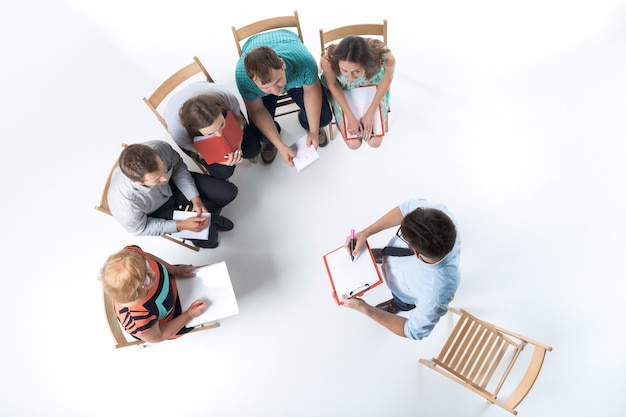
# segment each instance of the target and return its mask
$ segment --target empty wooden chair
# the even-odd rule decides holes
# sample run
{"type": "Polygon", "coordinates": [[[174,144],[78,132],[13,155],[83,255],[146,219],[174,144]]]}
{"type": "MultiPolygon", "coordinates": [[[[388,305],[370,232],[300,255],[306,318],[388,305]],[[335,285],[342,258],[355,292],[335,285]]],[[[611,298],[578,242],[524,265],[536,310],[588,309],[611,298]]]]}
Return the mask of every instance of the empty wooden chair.
{"type": "Polygon", "coordinates": [[[433,369],[485,398],[490,402],[499,406],[512,413],[517,414],[516,408],[527,395],[539,375],[546,353],[552,350],[551,347],[479,319],[465,311],[450,308],[449,311],[458,314],[460,318],[437,357],[430,360],[420,359],[419,362],[433,369]],[[522,351],[528,345],[533,346],[533,352],[524,375],[509,395],[499,399],[498,394],[510,375],[522,351]]]}

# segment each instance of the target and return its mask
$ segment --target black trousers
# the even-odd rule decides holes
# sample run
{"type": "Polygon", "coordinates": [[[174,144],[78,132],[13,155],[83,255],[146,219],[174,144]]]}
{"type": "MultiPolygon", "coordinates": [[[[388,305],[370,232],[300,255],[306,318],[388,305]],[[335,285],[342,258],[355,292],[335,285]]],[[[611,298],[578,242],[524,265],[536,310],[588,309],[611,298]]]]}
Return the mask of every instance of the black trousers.
{"type": "MultiPolygon", "coordinates": [[[[218,216],[223,208],[236,198],[239,189],[233,184],[225,180],[216,178],[205,174],[190,172],[193,178],[199,193],[200,198],[212,217],[218,216]]],[[[168,219],[173,219],[173,211],[179,209],[179,206],[191,205],[191,201],[187,199],[181,191],[176,186],[172,180],[168,183],[172,189],[173,194],[167,202],[154,212],[149,214],[149,217],[168,219]]],[[[209,231],[209,236],[208,243],[213,243],[218,241],[218,233],[212,221],[209,231]]]]}

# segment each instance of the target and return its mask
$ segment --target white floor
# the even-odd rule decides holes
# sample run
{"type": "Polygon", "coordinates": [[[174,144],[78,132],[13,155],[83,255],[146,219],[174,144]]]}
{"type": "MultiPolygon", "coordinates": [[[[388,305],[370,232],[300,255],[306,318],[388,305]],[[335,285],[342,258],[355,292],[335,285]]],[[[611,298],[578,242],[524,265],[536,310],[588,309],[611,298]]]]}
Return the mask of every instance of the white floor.
{"type": "MultiPolygon", "coordinates": [[[[462,281],[453,304],[554,347],[534,388],[519,408],[520,416],[621,416],[625,372],[622,309],[625,292],[625,212],[626,8],[619,1],[446,1],[386,2],[384,10],[365,12],[368,7],[330,2],[221,3],[202,1],[3,1],[0,6],[1,110],[5,149],[0,158],[4,190],[1,294],[2,340],[0,351],[0,416],[108,416],[112,415],[201,416],[505,416],[509,414],[417,363],[418,358],[432,356],[453,325],[446,315],[427,340],[412,341],[395,336],[361,314],[334,305],[321,256],[342,243],[350,228],[362,228],[406,198],[424,197],[444,202],[458,217],[462,242],[462,281]],[[298,8],[307,46],[316,57],[319,53],[318,29],[388,18],[389,43],[399,61],[392,91],[390,130],[381,149],[349,151],[339,138],[321,151],[321,160],[300,174],[278,161],[269,166],[240,165],[233,179],[241,194],[223,213],[235,221],[236,230],[222,234],[220,248],[193,253],[159,238],[137,238],[127,235],[113,219],[94,210],[104,179],[122,144],[169,138],[142,101],[168,75],[198,55],[218,82],[234,90],[233,70],[237,56],[230,29],[264,17],[289,13],[298,8]],[[239,302],[240,314],[222,321],[220,328],[142,349],[130,348],[115,351],[104,320],[97,274],[106,256],[133,242],[171,262],[202,264],[226,260],[239,302]]],[[[283,117],[283,139],[289,143],[303,134],[294,117],[283,117]]],[[[365,297],[372,304],[389,296],[380,286],[365,297]]],[[[384,244],[393,231],[371,238],[373,247],[384,244]]]]}

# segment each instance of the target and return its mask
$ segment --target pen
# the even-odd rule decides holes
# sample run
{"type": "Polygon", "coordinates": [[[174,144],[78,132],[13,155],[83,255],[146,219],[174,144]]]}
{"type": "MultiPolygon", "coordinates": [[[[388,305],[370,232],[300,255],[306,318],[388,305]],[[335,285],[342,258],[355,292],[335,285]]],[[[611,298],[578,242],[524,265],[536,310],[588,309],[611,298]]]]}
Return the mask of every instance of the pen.
{"type": "Polygon", "coordinates": [[[351,229],[350,249],[351,251],[351,260],[354,261],[354,256],[355,242],[354,229],[351,229]]]}

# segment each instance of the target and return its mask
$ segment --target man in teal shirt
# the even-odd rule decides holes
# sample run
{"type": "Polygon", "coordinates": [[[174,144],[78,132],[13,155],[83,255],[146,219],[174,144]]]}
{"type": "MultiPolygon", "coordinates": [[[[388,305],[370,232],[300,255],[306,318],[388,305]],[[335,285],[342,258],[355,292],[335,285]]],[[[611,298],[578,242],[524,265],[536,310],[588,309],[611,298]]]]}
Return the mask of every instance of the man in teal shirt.
{"type": "Polygon", "coordinates": [[[319,79],[317,62],[300,40],[297,34],[288,30],[281,29],[252,36],[242,47],[242,54],[237,64],[235,77],[238,89],[246,107],[251,127],[258,130],[269,142],[262,156],[265,162],[272,162],[277,150],[286,164],[293,166],[294,151],[281,140],[278,124],[273,121],[278,96],[286,92],[300,108],[299,117],[300,124],[307,132],[307,146],[322,147],[327,144],[327,137],[323,128],[331,122],[332,115],[328,102],[319,79]]]}

